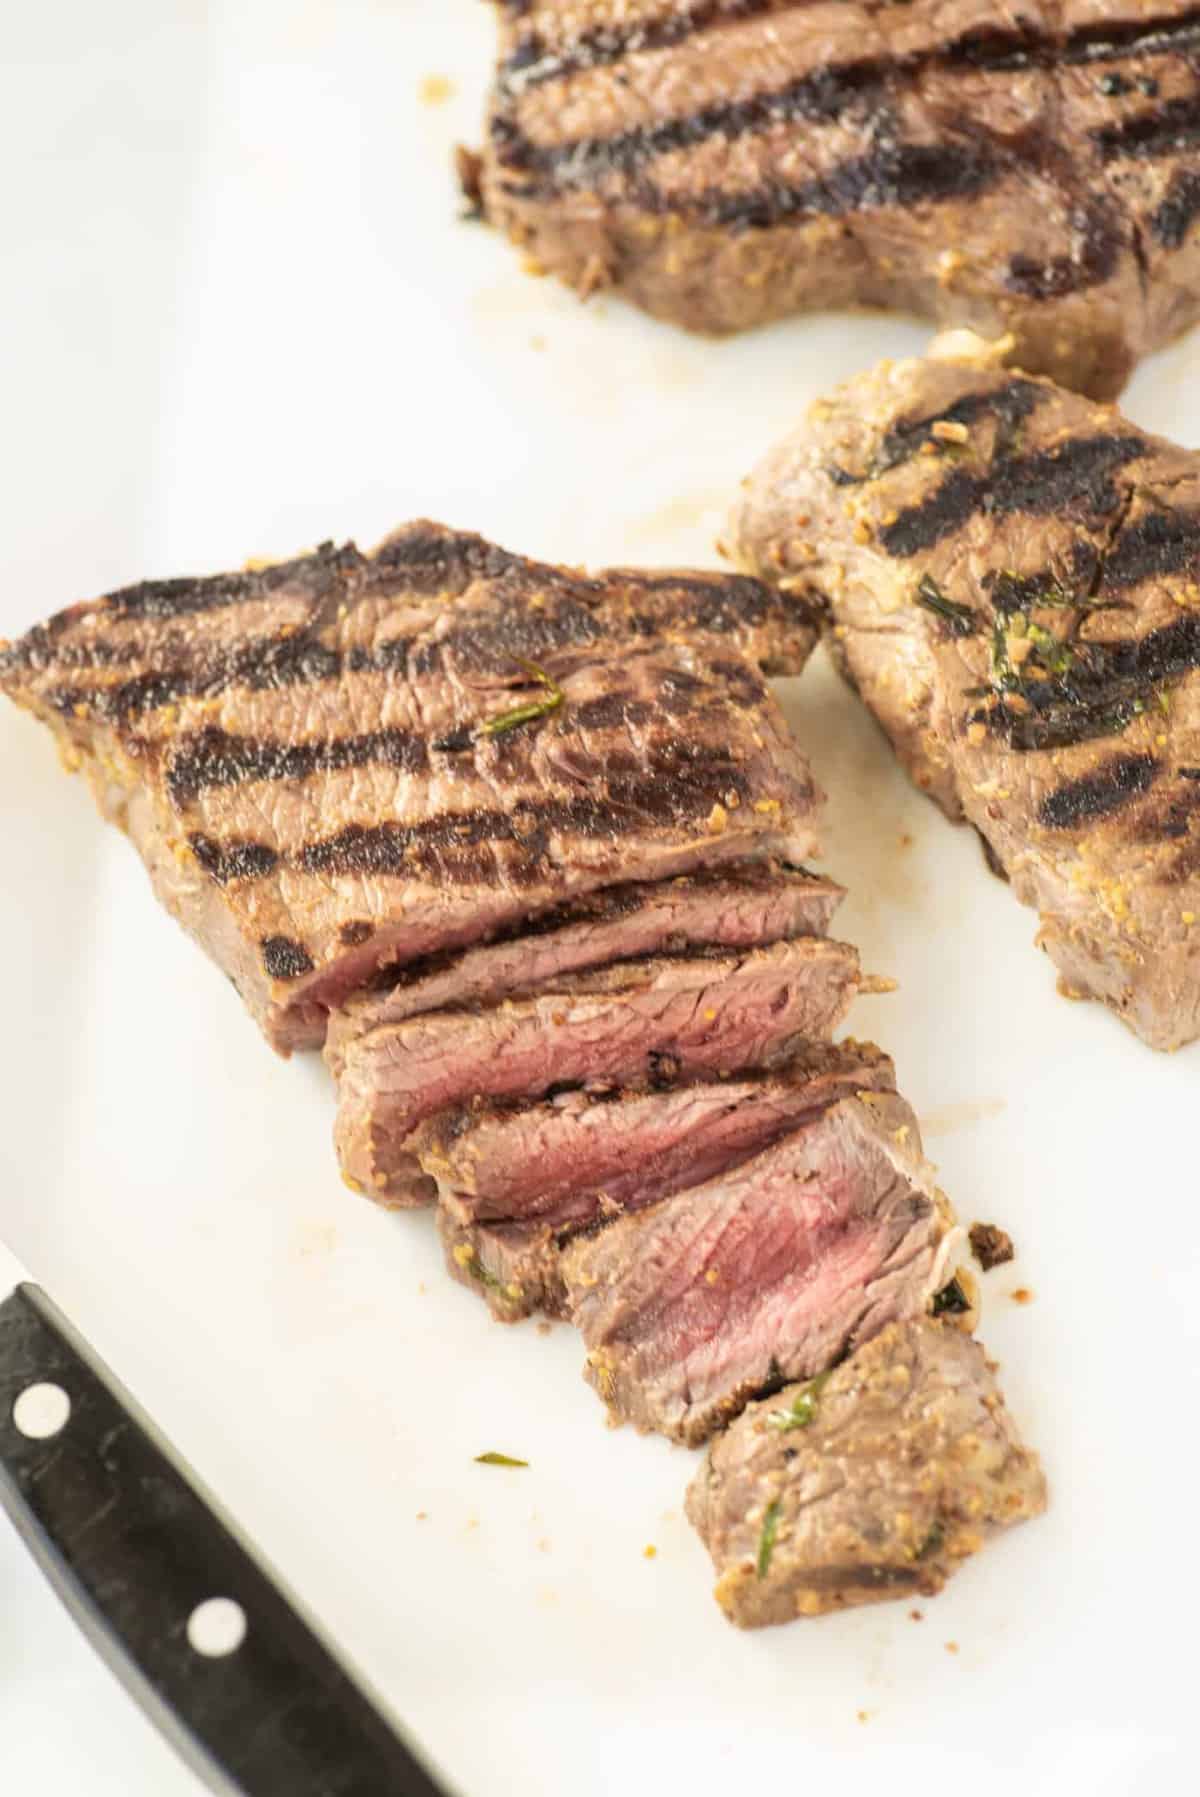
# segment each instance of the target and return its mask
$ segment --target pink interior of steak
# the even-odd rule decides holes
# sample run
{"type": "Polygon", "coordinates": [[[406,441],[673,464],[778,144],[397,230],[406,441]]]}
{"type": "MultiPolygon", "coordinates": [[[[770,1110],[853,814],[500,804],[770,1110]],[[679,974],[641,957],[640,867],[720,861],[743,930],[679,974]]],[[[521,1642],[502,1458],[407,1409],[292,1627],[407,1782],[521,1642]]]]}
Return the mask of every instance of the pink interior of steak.
{"type": "MultiPolygon", "coordinates": [[[[893,1319],[921,1308],[940,1270],[944,1224],[930,1194],[916,1182],[917,1162],[898,1160],[861,1101],[847,1099],[810,1125],[718,1181],[683,1193],[648,1212],[623,1219],[568,1252],[564,1268],[572,1309],[589,1349],[591,1375],[618,1414],[686,1440],[701,1440],[722,1417],[777,1380],[815,1376],[893,1319]]],[[[899,1099],[880,1101],[890,1122],[911,1114],[899,1099]]]]}
{"type": "Polygon", "coordinates": [[[419,1148],[423,1167],[443,1185],[443,1202],[460,1221],[485,1223],[535,1218],[554,1230],[577,1229],[623,1210],[643,1208],[684,1187],[704,1183],[811,1120],[840,1097],[865,1088],[891,1087],[894,1071],[885,1056],[848,1050],[811,1051],[794,1065],[756,1077],[698,1080],[661,1091],[593,1094],[577,1089],[539,1106],[460,1113],[419,1148]]]}
{"type": "Polygon", "coordinates": [[[339,1078],[338,1148],[348,1178],[392,1202],[427,1202],[433,1191],[410,1152],[409,1137],[423,1120],[474,1097],[540,1097],[560,1083],[603,1080],[631,1084],[646,1081],[658,1068],[674,1073],[764,1066],[804,1036],[827,1036],[844,1015],[857,983],[857,956],[845,945],[810,937],[736,957],[702,956],[622,964],[564,981],[559,989],[482,1012],[443,1012],[376,1029],[339,1046],[335,1067],[339,1078]]]}

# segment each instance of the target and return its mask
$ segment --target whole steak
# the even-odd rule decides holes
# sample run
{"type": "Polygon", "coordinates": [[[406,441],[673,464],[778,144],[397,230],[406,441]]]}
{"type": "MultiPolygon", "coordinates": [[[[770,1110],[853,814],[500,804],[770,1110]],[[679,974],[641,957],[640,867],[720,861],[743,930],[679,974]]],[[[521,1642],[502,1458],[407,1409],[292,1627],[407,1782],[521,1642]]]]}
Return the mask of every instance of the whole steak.
{"type": "Polygon", "coordinates": [[[1200,458],[1141,432],[1115,411],[994,364],[969,334],[954,334],[931,359],[882,365],[815,406],[802,428],[764,461],[750,483],[734,527],[742,563],[826,605],[834,657],[881,723],[914,779],[953,816],[977,827],[1019,899],[1041,912],[1041,939],[1071,995],[1101,999],[1156,1049],[1174,1049],[1200,1035],[1200,458]]]}
{"type": "Polygon", "coordinates": [[[998,9],[967,0],[913,0],[908,4],[803,4],[764,0],[500,0],[501,54],[482,157],[466,160],[466,185],[487,218],[583,293],[611,286],[653,313],[699,331],[732,332],[805,309],[878,304],[1015,337],[1020,362],[1099,397],[1118,393],[1135,362],[1196,318],[1200,292],[1199,21],[1194,5],[1113,0],[1024,0],[998,9]]]}

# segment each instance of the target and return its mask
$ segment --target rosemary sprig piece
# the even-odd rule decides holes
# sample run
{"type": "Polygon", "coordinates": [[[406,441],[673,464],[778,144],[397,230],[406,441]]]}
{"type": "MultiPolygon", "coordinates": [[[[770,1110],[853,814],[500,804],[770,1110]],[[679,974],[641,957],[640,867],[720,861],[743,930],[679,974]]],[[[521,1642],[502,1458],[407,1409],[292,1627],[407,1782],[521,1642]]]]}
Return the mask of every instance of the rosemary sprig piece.
{"type": "Polygon", "coordinates": [[[565,703],[566,693],[551,676],[535,664],[520,657],[512,658],[535,681],[546,690],[544,699],[528,701],[485,721],[481,728],[481,734],[493,738],[550,715],[565,703]]]}
{"type": "Polygon", "coordinates": [[[974,634],[978,626],[978,618],[973,609],[947,598],[933,578],[927,574],[921,578],[914,600],[918,605],[940,617],[950,628],[953,635],[963,637],[974,634]]]}

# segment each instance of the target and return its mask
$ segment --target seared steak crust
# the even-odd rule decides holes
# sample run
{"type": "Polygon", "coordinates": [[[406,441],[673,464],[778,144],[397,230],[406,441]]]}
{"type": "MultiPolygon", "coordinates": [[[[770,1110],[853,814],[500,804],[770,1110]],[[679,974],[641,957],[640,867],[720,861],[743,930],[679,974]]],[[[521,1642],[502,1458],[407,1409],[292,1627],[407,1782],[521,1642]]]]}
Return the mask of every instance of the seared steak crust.
{"type": "Polygon", "coordinates": [[[481,168],[472,177],[487,216],[584,293],[611,284],[651,311],[695,329],[730,332],[807,307],[879,303],[1015,336],[1019,361],[1100,397],[1117,393],[1136,360],[1195,318],[1200,277],[1200,186],[1194,160],[1200,133],[1200,8],[1183,4],[1132,5],[1131,0],[1030,0],[1000,11],[967,1],[817,6],[774,0],[535,1],[501,5],[501,54],[481,168]]]}
{"type": "Polygon", "coordinates": [[[688,1515],[710,1551],[718,1577],[715,1596],[731,1622],[752,1628],[899,1596],[932,1595],[991,1536],[1044,1510],[1047,1486],[1036,1456],[1021,1444],[981,1344],[952,1326],[924,1318],[892,1324],[817,1386],[793,1386],[750,1408],[716,1441],[688,1493],[688,1515]]]}
{"type": "Polygon", "coordinates": [[[1200,461],[1138,430],[1117,412],[990,363],[975,339],[949,340],[932,360],[881,366],[814,408],[806,425],[764,461],[752,481],[735,527],[741,560],[827,605],[834,657],[880,721],[912,776],[953,817],[966,817],[981,833],[1020,899],[1041,912],[1041,939],[1072,993],[1102,999],[1153,1047],[1174,1049],[1200,1033],[1200,461]]]}
{"type": "Polygon", "coordinates": [[[274,1043],[284,1049],[321,1043],[327,1012],[380,967],[461,946],[614,881],[657,879],[737,858],[811,853],[816,791],[752,660],[798,670],[814,640],[807,608],[746,579],[694,574],[581,574],[524,561],[477,538],[418,523],[389,538],[373,556],[334,546],[260,572],[143,584],[67,610],[0,652],[0,688],[55,728],[69,761],[85,766],[104,813],[126,829],[146,859],[160,897],[228,972],[274,1043]],[[526,721],[495,733],[490,726],[515,711],[526,721]],[[563,699],[539,717],[552,680],[563,699]]]}

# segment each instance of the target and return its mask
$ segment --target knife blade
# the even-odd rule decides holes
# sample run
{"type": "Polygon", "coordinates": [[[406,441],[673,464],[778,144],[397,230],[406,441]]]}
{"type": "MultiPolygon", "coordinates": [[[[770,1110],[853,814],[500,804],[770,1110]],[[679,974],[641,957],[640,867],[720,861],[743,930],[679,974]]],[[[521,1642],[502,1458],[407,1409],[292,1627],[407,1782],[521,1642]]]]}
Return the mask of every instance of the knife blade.
{"type": "Polygon", "coordinates": [[[406,1744],[372,1693],[326,1643],[275,1574],[247,1547],[188,1468],[82,1337],[0,1242],[0,1503],[83,1632],[185,1761],[221,1797],[445,1797],[445,1789],[406,1744]]]}

